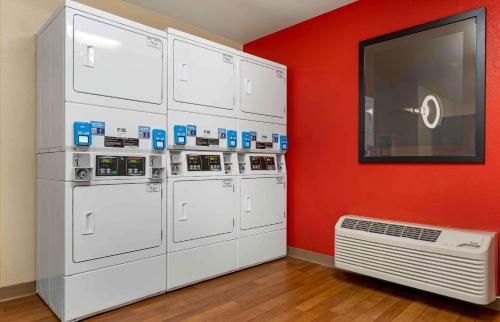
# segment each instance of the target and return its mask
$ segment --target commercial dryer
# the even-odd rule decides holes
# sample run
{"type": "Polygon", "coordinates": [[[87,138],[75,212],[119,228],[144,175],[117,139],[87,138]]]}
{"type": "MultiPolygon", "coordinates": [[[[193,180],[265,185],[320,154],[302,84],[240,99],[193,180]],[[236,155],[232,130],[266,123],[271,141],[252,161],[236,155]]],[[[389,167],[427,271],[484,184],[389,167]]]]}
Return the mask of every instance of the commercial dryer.
{"type": "Polygon", "coordinates": [[[169,48],[168,63],[168,109],[188,112],[231,117],[236,118],[236,57],[234,49],[171,28],[167,28],[169,48]]]}
{"type": "Polygon", "coordinates": [[[169,139],[167,219],[167,291],[236,270],[237,253],[236,234],[236,214],[237,210],[236,187],[236,155],[234,151],[237,143],[236,126],[236,119],[174,111],[169,118],[169,132],[173,133],[169,139]]]}
{"type": "MultiPolygon", "coordinates": [[[[47,21],[37,35],[38,103],[56,106],[51,110],[47,110],[44,115],[39,115],[40,121],[47,122],[59,116],[64,101],[156,113],[166,114],[167,105],[166,92],[167,38],[164,32],[81,4],[75,1],[65,0],[61,6],[47,21]]],[[[51,130],[49,126],[48,131],[54,131],[56,136],[60,134],[61,128],[51,130]]],[[[46,147],[43,141],[39,147],[46,147]]]]}
{"type": "Polygon", "coordinates": [[[242,142],[238,154],[238,269],[258,264],[281,257],[286,256],[286,247],[287,207],[286,198],[287,184],[285,154],[288,148],[288,142],[284,125],[238,120],[239,128],[242,134],[242,138],[249,142],[242,142]]]}
{"type": "Polygon", "coordinates": [[[70,103],[66,103],[66,125],[61,137],[67,148],[63,151],[37,154],[37,291],[41,297],[63,321],[80,318],[165,291],[166,257],[165,233],[166,229],[165,184],[165,115],[124,110],[117,113],[114,109],[70,103]]]}
{"type": "Polygon", "coordinates": [[[251,120],[279,124],[286,124],[287,120],[287,70],[286,66],[255,56],[242,52],[238,52],[238,98],[237,119],[251,120]]]}

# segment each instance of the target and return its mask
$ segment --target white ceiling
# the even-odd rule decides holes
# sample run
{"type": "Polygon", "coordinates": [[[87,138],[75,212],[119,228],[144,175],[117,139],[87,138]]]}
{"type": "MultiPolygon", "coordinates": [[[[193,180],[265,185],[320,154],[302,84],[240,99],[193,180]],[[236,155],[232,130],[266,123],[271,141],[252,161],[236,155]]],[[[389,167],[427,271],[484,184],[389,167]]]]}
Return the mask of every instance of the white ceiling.
{"type": "Polygon", "coordinates": [[[178,20],[243,44],[282,29],[343,6],[357,0],[124,0],[178,20]]]}

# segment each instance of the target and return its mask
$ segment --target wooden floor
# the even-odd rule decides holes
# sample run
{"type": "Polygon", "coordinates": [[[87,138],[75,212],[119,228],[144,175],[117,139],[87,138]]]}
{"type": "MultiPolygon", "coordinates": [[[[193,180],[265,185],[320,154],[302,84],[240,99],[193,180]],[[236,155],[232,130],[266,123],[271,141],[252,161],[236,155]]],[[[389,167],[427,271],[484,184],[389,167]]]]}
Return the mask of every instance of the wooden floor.
{"type": "MultiPolygon", "coordinates": [[[[89,321],[221,321],[227,322],[240,321],[412,321],[500,321],[500,313],[477,306],[387,283],[334,270],[330,268],[291,258],[285,258],[153,298],[93,317],[89,321]]],[[[58,321],[37,295],[0,303],[0,321],[58,321]]]]}

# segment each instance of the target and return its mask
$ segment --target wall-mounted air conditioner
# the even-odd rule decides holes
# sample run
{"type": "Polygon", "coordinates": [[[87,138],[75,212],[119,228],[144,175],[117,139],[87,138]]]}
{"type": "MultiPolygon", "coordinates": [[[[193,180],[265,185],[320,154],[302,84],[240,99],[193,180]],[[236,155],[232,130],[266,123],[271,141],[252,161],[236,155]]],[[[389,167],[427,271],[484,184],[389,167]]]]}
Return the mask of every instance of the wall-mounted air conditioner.
{"type": "Polygon", "coordinates": [[[340,218],[335,227],[335,264],[337,268],[385,280],[474,303],[479,304],[488,304],[496,299],[497,243],[495,233],[470,231],[404,223],[348,215],[340,218]]]}

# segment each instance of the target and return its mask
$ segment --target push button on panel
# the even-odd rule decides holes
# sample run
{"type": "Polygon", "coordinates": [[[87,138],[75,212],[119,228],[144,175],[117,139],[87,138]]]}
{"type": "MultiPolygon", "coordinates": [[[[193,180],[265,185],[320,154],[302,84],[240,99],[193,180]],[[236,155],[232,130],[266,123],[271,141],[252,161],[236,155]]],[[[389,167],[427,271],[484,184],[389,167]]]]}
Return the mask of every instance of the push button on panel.
{"type": "Polygon", "coordinates": [[[288,148],[288,141],[287,136],[283,135],[281,135],[280,138],[280,146],[281,150],[287,150],[288,148]]]}
{"type": "Polygon", "coordinates": [[[175,145],[184,145],[186,144],[186,140],[187,132],[186,126],[179,125],[175,125],[174,128],[174,141],[175,145]]]}
{"type": "Polygon", "coordinates": [[[92,143],[92,128],[91,123],[87,122],[74,122],[74,144],[78,146],[90,146],[92,143]]]}
{"type": "Polygon", "coordinates": [[[161,129],[153,129],[152,133],[153,141],[153,149],[156,150],[163,150],[165,149],[166,135],[166,131],[161,129]]]}
{"type": "Polygon", "coordinates": [[[227,146],[231,148],[233,148],[237,146],[237,133],[236,131],[228,130],[227,133],[227,146]]]}
{"type": "Polygon", "coordinates": [[[251,146],[251,142],[252,134],[249,132],[242,132],[242,147],[245,148],[250,148],[251,146]]]}

